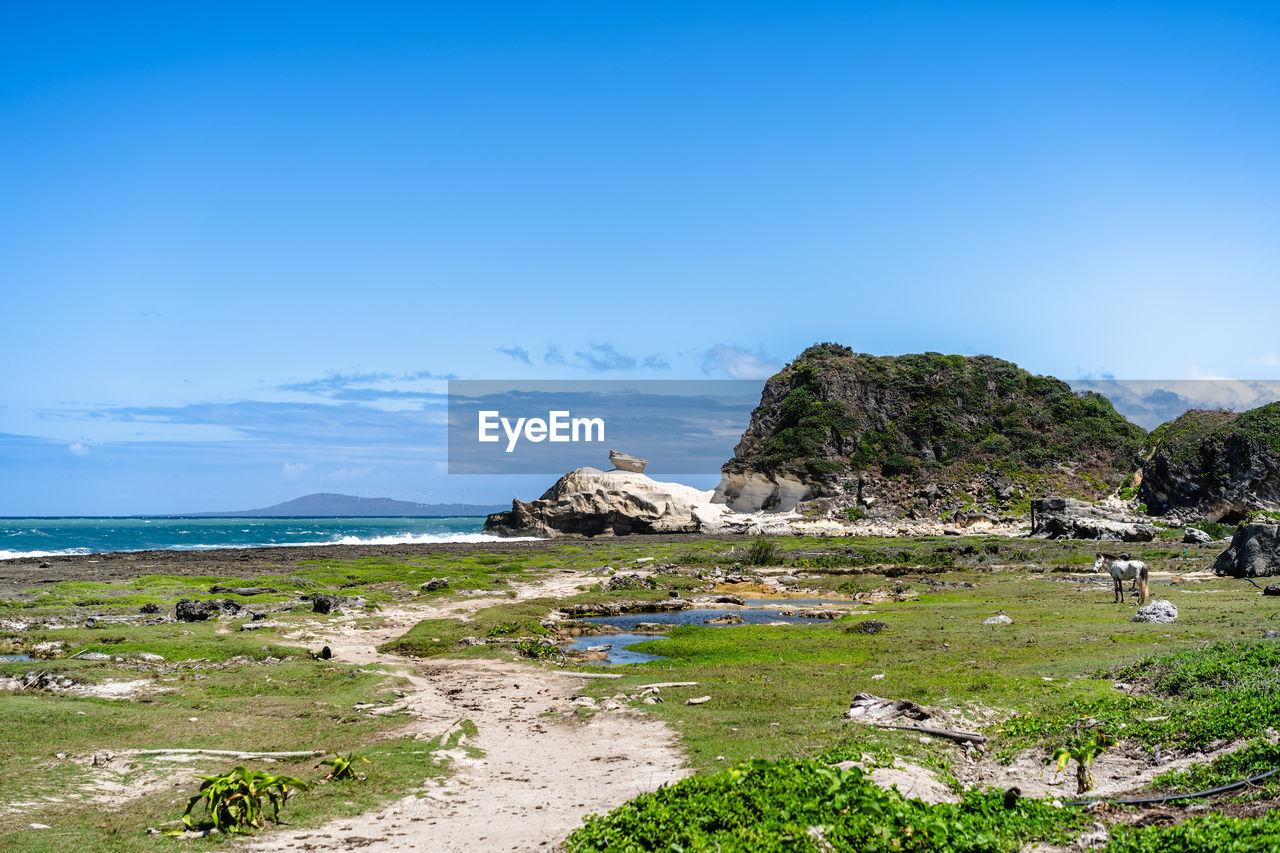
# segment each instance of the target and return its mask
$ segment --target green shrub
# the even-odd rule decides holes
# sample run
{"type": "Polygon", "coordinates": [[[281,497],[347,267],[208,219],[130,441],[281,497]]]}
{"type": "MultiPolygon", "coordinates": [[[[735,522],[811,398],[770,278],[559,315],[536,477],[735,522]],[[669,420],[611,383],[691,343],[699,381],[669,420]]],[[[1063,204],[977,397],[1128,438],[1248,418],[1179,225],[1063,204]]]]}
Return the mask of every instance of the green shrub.
{"type": "Polygon", "coordinates": [[[763,536],[757,536],[748,548],[744,561],[747,565],[758,566],[769,566],[781,564],[784,560],[783,552],[776,542],[763,536]]]}
{"type": "Polygon", "coordinates": [[[219,776],[197,776],[203,781],[198,793],[190,798],[182,817],[182,825],[188,830],[200,830],[212,827],[225,834],[248,833],[265,825],[266,817],[262,802],[265,796],[273,809],[271,819],[278,823],[278,811],[294,790],[305,791],[308,787],[301,780],[287,776],[274,776],[261,771],[249,771],[243,764],[226,774],[219,776]],[[207,817],[206,821],[196,822],[195,808],[203,804],[207,817]]]}

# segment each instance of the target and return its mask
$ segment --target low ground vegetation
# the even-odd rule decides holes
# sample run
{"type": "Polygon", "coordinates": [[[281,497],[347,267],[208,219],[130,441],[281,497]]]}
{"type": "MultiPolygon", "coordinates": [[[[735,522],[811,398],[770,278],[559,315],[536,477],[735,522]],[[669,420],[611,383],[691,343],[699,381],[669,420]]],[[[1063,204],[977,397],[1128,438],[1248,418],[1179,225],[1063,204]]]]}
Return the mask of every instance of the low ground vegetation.
{"type": "MultiPolygon", "coordinates": [[[[314,750],[370,761],[362,784],[318,784],[288,801],[288,822],[305,827],[419,790],[425,779],[448,772],[432,753],[450,745],[404,737],[402,714],[371,715],[358,708],[391,703],[404,684],[395,672],[318,659],[307,632],[318,616],[300,596],[322,592],[360,600],[353,624],[376,627],[387,609],[414,603],[497,599],[467,617],[426,619],[384,648],[408,656],[517,656],[560,666],[551,611],[570,604],[668,600],[734,587],[764,593],[763,578],[785,576],[787,595],[854,601],[861,594],[900,592],[823,624],[679,628],[636,647],[661,659],[624,668],[585,667],[623,678],[587,681],[582,691],[601,700],[655,682],[698,682],[696,687],[663,689],[661,703],[635,707],[672,725],[697,776],[592,819],[569,839],[574,850],[719,849],[1017,850],[1030,840],[1058,843],[1083,831],[1099,817],[1037,797],[1010,797],[973,783],[972,765],[1034,759],[1049,777],[1054,749],[1104,735],[1127,753],[1185,757],[1234,745],[1234,750],[1134,784],[1135,793],[1190,793],[1262,772],[1280,761],[1273,725],[1280,717],[1280,648],[1262,632],[1280,628],[1280,614],[1249,584],[1203,575],[1221,545],[1187,545],[1166,537],[1139,547],[1155,573],[1152,594],[1178,604],[1179,621],[1165,625],[1133,624],[1131,607],[1111,604],[1110,581],[1090,574],[1094,544],[964,537],[930,539],[617,541],[344,559],[314,559],[197,575],[142,574],[118,580],[11,584],[0,604],[0,644],[36,660],[0,662],[0,681],[40,674],[55,687],[3,693],[0,718],[12,747],[0,756],[0,846],[7,850],[171,850],[174,842],[146,829],[172,830],[190,792],[192,774],[218,775],[230,762],[210,756],[182,765],[182,785],[148,783],[173,769],[135,751],[167,747],[281,751],[314,750]],[[949,712],[990,738],[977,749],[846,721],[842,713],[858,691],[910,700],[949,712]],[[931,806],[872,786],[862,770],[830,767],[849,759],[868,769],[906,760],[932,771],[961,801],[931,806]],[[244,631],[248,615],[185,624],[162,619],[178,598],[225,597],[207,592],[214,585],[270,587],[279,591],[244,598],[243,608],[264,613],[267,627],[244,631]],[[507,600],[516,585],[563,573],[581,581],[570,596],[507,600]],[[125,792],[107,800],[95,793],[96,770],[88,757],[116,752],[125,792]],[[139,681],[125,700],[95,689],[139,681]],[[56,834],[26,830],[29,823],[57,824],[56,834]],[[884,625],[877,634],[857,630],[871,617],[884,625]],[[424,583],[442,576],[450,585],[427,591],[424,583]],[[994,614],[1008,615],[1013,624],[985,625],[994,614]],[[501,642],[461,645],[466,636],[501,642]],[[645,583],[609,581],[633,573],[645,583]]],[[[1131,826],[1125,810],[1109,815],[1111,850],[1273,849],[1280,825],[1266,810],[1280,786],[1277,778],[1213,801],[1210,815],[1177,814],[1173,826],[1131,826]]],[[[315,756],[247,768],[318,782],[315,756]]],[[[1068,778],[1056,798],[1073,798],[1076,785],[1068,778]]]]}

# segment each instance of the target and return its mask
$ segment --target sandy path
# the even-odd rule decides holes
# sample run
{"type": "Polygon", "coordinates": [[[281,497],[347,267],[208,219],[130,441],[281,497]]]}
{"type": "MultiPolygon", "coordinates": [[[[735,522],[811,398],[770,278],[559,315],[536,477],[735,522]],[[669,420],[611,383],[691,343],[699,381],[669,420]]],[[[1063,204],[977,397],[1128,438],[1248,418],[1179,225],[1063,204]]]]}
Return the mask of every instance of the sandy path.
{"type": "MultiPolygon", "coordinates": [[[[519,663],[495,660],[418,660],[377,653],[376,646],[408,629],[420,619],[470,612],[511,598],[458,601],[441,606],[406,607],[385,613],[386,625],[374,631],[334,630],[321,638],[341,661],[389,664],[406,673],[412,688],[394,707],[414,716],[407,730],[427,740],[446,731],[460,719],[470,719],[477,727],[477,736],[463,742],[485,751],[481,758],[469,758],[460,750],[453,753],[454,773],[441,783],[428,783],[419,796],[410,796],[356,817],[337,820],[315,829],[268,832],[247,846],[253,850],[342,850],[519,851],[555,849],[586,814],[608,811],[636,795],[688,775],[669,728],[630,709],[598,713],[586,723],[567,712],[568,701],[577,694],[584,680],[519,663]]],[[[570,593],[581,579],[561,576],[518,590],[518,598],[570,593]]]]}

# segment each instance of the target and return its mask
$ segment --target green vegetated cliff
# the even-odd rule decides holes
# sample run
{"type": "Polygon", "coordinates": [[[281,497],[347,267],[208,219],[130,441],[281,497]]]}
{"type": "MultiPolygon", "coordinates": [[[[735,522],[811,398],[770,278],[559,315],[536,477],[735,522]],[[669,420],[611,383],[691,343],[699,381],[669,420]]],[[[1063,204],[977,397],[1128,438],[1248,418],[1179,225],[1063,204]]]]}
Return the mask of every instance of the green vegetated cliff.
{"type": "Polygon", "coordinates": [[[1192,410],[1155,429],[1149,436],[1147,457],[1143,466],[1143,479],[1137,495],[1153,514],[1189,512],[1214,520],[1233,522],[1244,519],[1252,512],[1280,506],[1280,401],[1241,413],[1224,410],[1192,410]]]}
{"type": "MultiPolygon", "coordinates": [[[[1089,499],[1099,498],[1122,484],[1137,467],[1147,438],[1144,430],[1121,417],[1106,398],[1096,393],[1078,394],[1058,378],[1034,375],[1010,362],[988,356],[943,355],[938,353],[880,356],[858,353],[845,346],[826,343],[812,346],[767,382],[760,404],[725,470],[726,475],[753,471],[827,483],[829,495],[851,490],[851,482],[873,480],[943,486],[976,479],[991,489],[992,499],[1018,510],[1018,500],[1051,491],[1089,499]]],[[[957,499],[982,502],[982,487],[957,499]]],[[[900,488],[889,500],[901,506],[908,492],[900,488]]]]}

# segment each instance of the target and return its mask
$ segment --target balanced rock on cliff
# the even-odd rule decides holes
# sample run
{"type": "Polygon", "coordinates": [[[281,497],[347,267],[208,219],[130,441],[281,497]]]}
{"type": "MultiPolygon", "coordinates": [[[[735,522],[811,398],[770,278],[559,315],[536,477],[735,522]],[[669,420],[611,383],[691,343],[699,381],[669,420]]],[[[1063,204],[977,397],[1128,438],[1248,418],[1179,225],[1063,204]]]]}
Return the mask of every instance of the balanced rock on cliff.
{"type": "Polygon", "coordinates": [[[700,531],[704,519],[720,517],[726,511],[724,505],[711,505],[712,493],[676,483],[656,481],[644,474],[620,470],[606,471],[584,466],[564,475],[537,500],[528,502],[514,500],[511,510],[487,516],[484,531],[504,536],[619,535],[638,533],[691,533],[700,531]]]}

